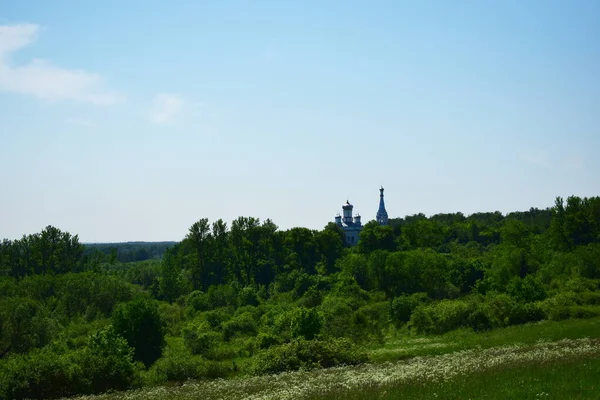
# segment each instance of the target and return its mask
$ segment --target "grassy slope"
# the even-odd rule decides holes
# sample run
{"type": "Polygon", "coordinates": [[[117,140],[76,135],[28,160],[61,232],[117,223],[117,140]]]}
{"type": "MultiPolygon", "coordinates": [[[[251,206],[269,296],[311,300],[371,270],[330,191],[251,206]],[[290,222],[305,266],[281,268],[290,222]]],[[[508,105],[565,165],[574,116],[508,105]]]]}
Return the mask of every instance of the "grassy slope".
{"type": "Polygon", "coordinates": [[[573,320],[516,326],[478,334],[466,331],[457,331],[439,337],[397,338],[382,347],[371,349],[372,357],[379,365],[226,380],[191,383],[178,387],[145,388],[138,391],[83,397],[87,400],[96,399],[215,399],[280,398],[337,399],[493,399],[520,398],[599,399],[600,343],[597,339],[589,342],[554,342],[560,339],[600,338],[600,318],[585,320],[573,320]],[[570,346],[587,346],[585,350],[570,352],[570,346]]]}
{"type": "Polygon", "coordinates": [[[367,387],[352,391],[338,391],[312,398],[335,400],[400,399],[422,400],[429,399],[457,400],[470,399],[487,399],[494,400],[519,399],[600,399],[600,359],[595,359],[576,359],[562,360],[547,364],[535,364],[509,365],[489,370],[463,375],[445,382],[418,382],[406,384],[391,384],[386,387],[367,387]]]}
{"type": "Polygon", "coordinates": [[[546,321],[530,324],[514,326],[479,333],[475,333],[469,330],[459,330],[440,336],[409,337],[405,336],[389,340],[385,345],[370,349],[371,359],[375,362],[395,361],[420,356],[445,354],[450,352],[475,348],[483,349],[520,343],[525,344],[532,344],[542,340],[553,341],[563,339],[576,339],[585,337],[600,338],[600,317],[582,320],[546,321]]]}

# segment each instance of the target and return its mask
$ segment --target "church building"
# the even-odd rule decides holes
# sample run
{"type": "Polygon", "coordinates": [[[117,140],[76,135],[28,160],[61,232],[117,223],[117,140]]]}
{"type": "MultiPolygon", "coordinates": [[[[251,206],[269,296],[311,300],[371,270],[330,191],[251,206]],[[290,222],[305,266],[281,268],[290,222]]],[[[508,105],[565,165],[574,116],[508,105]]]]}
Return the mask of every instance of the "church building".
{"type": "MultiPolygon", "coordinates": [[[[359,239],[359,234],[362,229],[361,216],[357,214],[353,216],[353,205],[347,201],[342,207],[343,212],[341,216],[338,214],[335,218],[335,223],[343,229],[346,237],[346,243],[349,247],[357,244],[359,239]]],[[[388,216],[384,202],[384,188],[380,187],[380,197],[379,208],[376,215],[377,222],[381,225],[388,225],[388,216]]]]}

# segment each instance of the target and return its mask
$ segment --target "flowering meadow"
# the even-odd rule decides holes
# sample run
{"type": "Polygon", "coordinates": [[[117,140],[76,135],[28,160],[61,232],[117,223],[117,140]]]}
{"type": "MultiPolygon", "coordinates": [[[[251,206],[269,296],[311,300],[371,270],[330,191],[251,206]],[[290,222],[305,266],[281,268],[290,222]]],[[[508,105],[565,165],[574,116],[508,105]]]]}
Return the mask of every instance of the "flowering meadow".
{"type": "MultiPolygon", "coordinates": [[[[532,345],[517,344],[486,349],[473,349],[453,352],[436,356],[415,357],[408,360],[350,367],[337,367],[324,370],[302,371],[236,379],[189,382],[180,386],[147,388],[140,390],[77,398],[81,400],[202,399],[240,399],[257,400],[276,399],[365,398],[396,398],[397,391],[407,390],[412,391],[428,386],[448,383],[474,375],[491,375],[513,369],[530,371],[567,362],[581,364],[587,362],[595,363],[597,369],[600,365],[600,339],[581,338],[577,339],[565,339],[553,342],[541,341],[532,345]]],[[[446,394],[459,398],[460,393],[455,392],[446,394]]],[[[431,395],[444,398],[444,393],[431,395]]],[[[550,395],[544,391],[540,396],[550,395]]]]}

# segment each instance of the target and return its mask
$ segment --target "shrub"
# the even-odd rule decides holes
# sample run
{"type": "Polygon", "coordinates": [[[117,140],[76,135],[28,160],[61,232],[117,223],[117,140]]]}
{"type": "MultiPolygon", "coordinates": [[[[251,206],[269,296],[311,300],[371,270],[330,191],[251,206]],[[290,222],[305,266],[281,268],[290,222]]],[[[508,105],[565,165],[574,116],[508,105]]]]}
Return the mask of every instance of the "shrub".
{"type": "Polygon", "coordinates": [[[130,347],[134,348],[134,359],[143,362],[147,367],[160,357],[164,343],[164,331],[163,322],[159,313],[157,303],[154,301],[142,299],[138,299],[131,302],[122,304],[115,310],[112,317],[112,321],[115,331],[120,335],[125,338],[130,347]]]}
{"type": "Polygon", "coordinates": [[[0,354],[9,353],[25,353],[33,348],[43,347],[51,341],[56,330],[56,323],[48,317],[48,313],[45,308],[38,302],[28,298],[16,297],[12,297],[3,300],[0,306],[0,354]]]}
{"type": "Polygon", "coordinates": [[[404,294],[392,300],[390,312],[392,320],[398,327],[410,320],[411,315],[417,306],[427,303],[429,299],[426,293],[415,293],[410,295],[404,294]]]}
{"type": "Polygon", "coordinates": [[[223,324],[223,336],[226,341],[228,341],[236,335],[241,334],[248,334],[254,336],[257,332],[257,328],[256,321],[251,312],[245,312],[241,314],[234,317],[230,320],[223,324]]]}
{"type": "Polygon", "coordinates": [[[68,396],[75,393],[69,368],[70,360],[45,348],[43,349],[35,349],[26,355],[18,357],[10,357],[0,364],[0,398],[7,399],[41,399],[68,396]]]}
{"type": "Polygon", "coordinates": [[[301,307],[293,311],[291,319],[291,337],[296,338],[302,337],[310,341],[320,334],[322,326],[322,316],[314,309],[309,309],[301,307]]]}
{"type": "Polygon", "coordinates": [[[423,305],[416,308],[411,317],[410,322],[411,326],[419,333],[430,334],[441,334],[457,328],[469,325],[469,316],[472,309],[467,301],[461,300],[444,300],[428,305],[423,305]]]}
{"type": "Polygon", "coordinates": [[[323,298],[323,292],[319,291],[316,285],[309,287],[308,289],[298,301],[298,305],[304,307],[311,308],[319,306],[322,302],[323,298]]]}
{"type": "Polygon", "coordinates": [[[246,286],[240,291],[239,296],[239,302],[240,306],[246,306],[248,305],[253,306],[257,306],[259,303],[259,299],[258,294],[255,288],[251,286],[246,286]]]}
{"type": "Polygon", "coordinates": [[[281,340],[277,336],[267,333],[259,333],[255,339],[255,348],[260,349],[266,349],[276,345],[280,345],[281,344],[281,340]]]}
{"type": "Polygon", "coordinates": [[[541,307],[544,311],[548,318],[552,320],[560,320],[567,319],[571,317],[571,313],[570,308],[575,305],[578,296],[576,293],[568,292],[562,292],[564,293],[559,293],[552,297],[548,298],[541,303],[541,307]]]}
{"type": "Polygon", "coordinates": [[[150,369],[144,375],[144,383],[154,385],[163,384],[167,382],[182,382],[189,379],[198,379],[205,376],[206,364],[206,360],[199,356],[194,356],[187,354],[177,354],[162,357],[154,363],[150,369]]]}
{"type": "Polygon", "coordinates": [[[222,308],[214,310],[202,313],[203,318],[204,318],[213,330],[221,329],[222,324],[226,322],[231,319],[232,315],[232,310],[227,308],[222,308]]]}
{"type": "Polygon", "coordinates": [[[529,275],[522,279],[516,276],[510,280],[507,286],[507,293],[519,301],[528,303],[545,299],[547,295],[544,287],[540,281],[533,275],[529,275]]]}
{"type": "Polygon", "coordinates": [[[135,381],[141,366],[134,363],[133,358],[133,349],[129,347],[125,339],[117,334],[112,325],[90,336],[88,347],[74,354],[72,362],[80,368],[77,374],[81,375],[79,380],[80,392],[85,393],[100,393],[110,389],[123,390],[129,388],[135,381]]]}
{"type": "Polygon", "coordinates": [[[233,306],[237,306],[237,295],[236,288],[232,285],[211,285],[207,291],[209,309],[213,309],[221,307],[233,306]]]}
{"type": "Polygon", "coordinates": [[[335,337],[344,337],[354,330],[353,325],[352,317],[354,310],[347,299],[337,296],[327,295],[324,300],[323,303],[320,307],[324,317],[324,321],[322,331],[324,335],[335,337]]]}
{"type": "Polygon", "coordinates": [[[253,374],[263,374],[278,373],[303,369],[326,368],[343,365],[354,365],[366,362],[368,359],[366,353],[360,350],[351,342],[347,338],[324,340],[315,340],[309,341],[302,339],[295,339],[286,344],[272,347],[265,351],[258,354],[255,358],[252,368],[253,374]]]}
{"type": "Polygon", "coordinates": [[[142,366],[133,362],[132,351],[123,338],[116,334],[113,328],[109,327],[91,335],[87,347],[73,352],[62,354],[54,352],[50,347],[34,350],[27,354],[19,357],[10,357],[0,364],[0,398],[23,399],[23,398],[40,399],[70,396],[77,394],[88,394],[104,392],[111,389],[122,390],[132,387],[137,381],[142,366]]]}
{"type": "Polygon", "coordinates": [[[183,337],[186,348],[193,354],[206,355],[221,339],[221,335],[217,332],[211,331],[209,326],[206,322],[202,323],[192,322],[183,327],[183,337]]]}
{"type": "Polygon", "coordinates": [[[181,382],[191,379],[201,379],[206,377],[213,378],[223,378],[230,374],[232,368],[230,363],[222,363],[210,361],[199,355],[193,355],[188,351],[181,338],[168,337],[167,340],[168,344],[162,357],[155,362],[150,369],[143,373],[143,380],[145,384],[156,385],[168,382],[181,382]]]}
{"type": "Polygon", "coordinates": [[[190,308],[195,311],[206,311],[210,309],[210,305],[208,295],[200,291],[197,290],[190,293],[186,298],[186,305],[190,308]]]}
{"type": "Polygon", "coordinates": [[[384,343],[384,331],[388,325],[389,309],[389,301],[380,301],[382,302],[371,303],[360,308],[353,314],[353,321],[355,329],[353,337],[355,340],[362,341],[374,340],[380,343],[384,343]]]}
{"type": "Polygon", "coordinates": [[[530,303],[522,304],[517,303],[513,308],[509,316],[509,324],[512,325],[522,324],[530,322],[540,321],[546,318],[546,314],[538,301],[534,303],[530,303]]]}

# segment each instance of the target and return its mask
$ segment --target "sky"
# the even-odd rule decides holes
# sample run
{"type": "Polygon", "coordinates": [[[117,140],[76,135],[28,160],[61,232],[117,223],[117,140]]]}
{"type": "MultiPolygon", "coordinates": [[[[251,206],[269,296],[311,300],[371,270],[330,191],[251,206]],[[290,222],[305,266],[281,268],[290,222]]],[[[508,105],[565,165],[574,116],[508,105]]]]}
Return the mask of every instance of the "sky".
{"type": "Polygon", "coordinates": [[[0,238],[16,239],[50,225],[79,236],[81,242],[181,240],[198,218],[232,220],[242,215],[272,220],[282,229],[300,226],[322,230],[348,199],[366,222],[375,218],[382,184],[389,217],[452,212],[512,211],[551,207],[556,196],[598,196],[600,184],[600,4],[597,0],[361,1],[103,0],[0,0],[0,238]]]}

